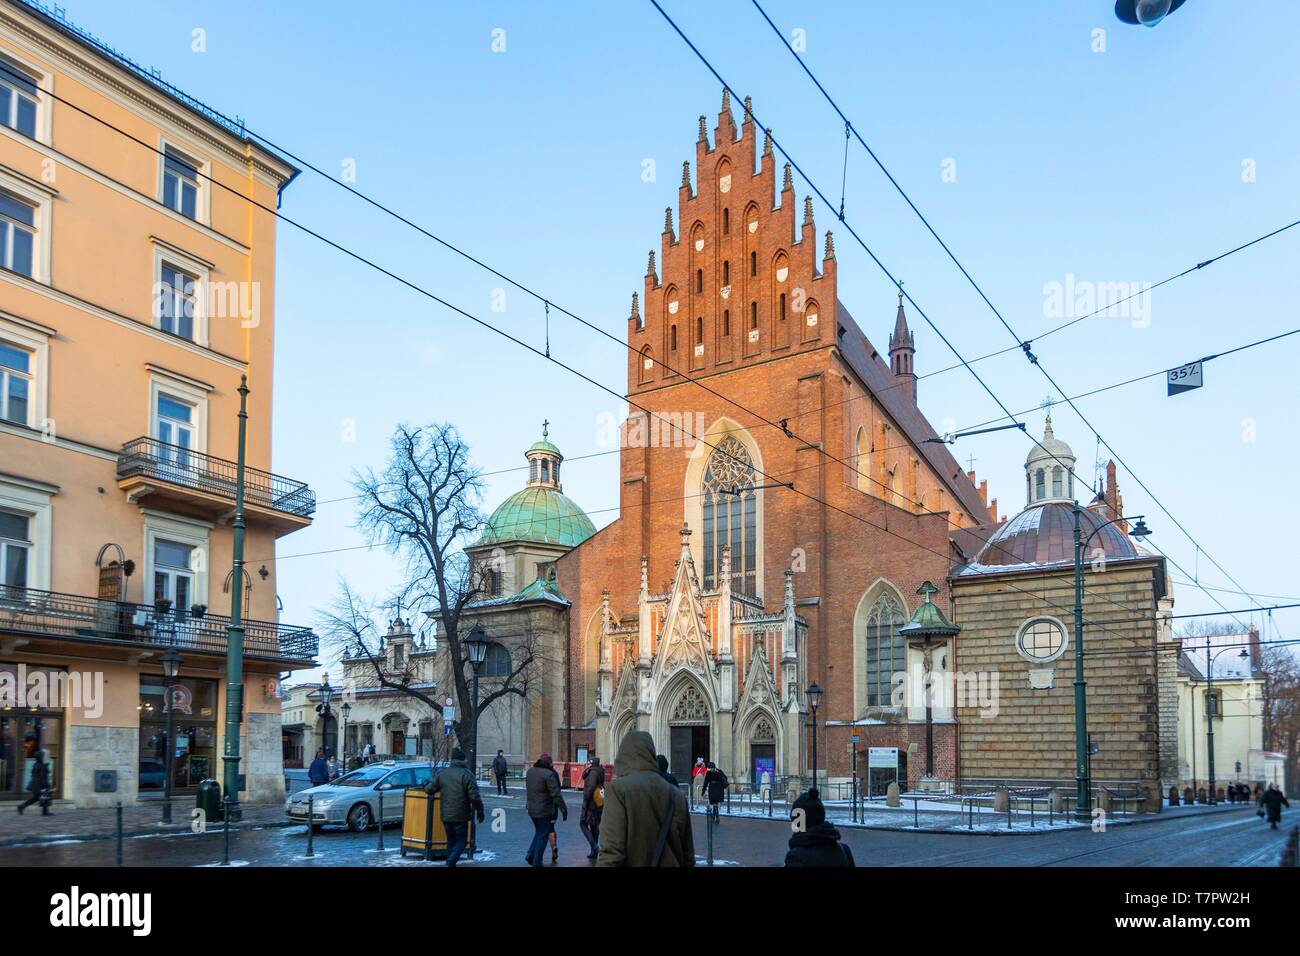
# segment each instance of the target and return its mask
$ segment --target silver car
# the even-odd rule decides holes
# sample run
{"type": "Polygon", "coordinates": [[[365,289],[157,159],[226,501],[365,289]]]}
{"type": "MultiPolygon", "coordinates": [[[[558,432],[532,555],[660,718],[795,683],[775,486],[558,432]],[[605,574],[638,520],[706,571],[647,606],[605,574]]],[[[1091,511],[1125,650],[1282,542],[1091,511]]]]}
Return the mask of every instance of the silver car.
{"type": "Polygon", "coordinates": [[[403,819],[405,789],[427,786],[445,763],[387,761],[368,765],[339,777],[327,784],[298,791],[285,799],[285,815],[290,822],[308,824],[308,798],[312,797],[310,822],[313,826],[344,825],[356,832],[364,831],[378,822],[380,815],[380,801],[382,793],[384,824],[397,823],[403,819]]]}

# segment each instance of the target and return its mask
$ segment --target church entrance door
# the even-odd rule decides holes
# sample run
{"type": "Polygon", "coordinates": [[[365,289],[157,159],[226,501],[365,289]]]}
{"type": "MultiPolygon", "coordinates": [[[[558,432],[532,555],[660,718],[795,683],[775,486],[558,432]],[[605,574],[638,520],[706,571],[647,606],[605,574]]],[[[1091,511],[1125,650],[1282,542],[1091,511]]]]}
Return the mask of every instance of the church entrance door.
{"type": "Polygon", "coordinates": [[[680,783],[690,783],[692,770],[696,757],[703,757],[706,762],[710,759],[709,742],[709,727],[705,725],[670,726],[670,770],[680,783]]]}

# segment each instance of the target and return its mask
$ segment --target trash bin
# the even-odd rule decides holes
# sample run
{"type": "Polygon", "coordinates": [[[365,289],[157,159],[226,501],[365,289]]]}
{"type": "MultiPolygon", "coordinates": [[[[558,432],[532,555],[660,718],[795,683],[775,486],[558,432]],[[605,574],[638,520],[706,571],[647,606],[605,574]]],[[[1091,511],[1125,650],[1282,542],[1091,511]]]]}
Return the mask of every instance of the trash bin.
{"type": "MultiPolygon", "coordinates": [[[[422,786],[405,789],[403,812],[403,826],[399,852],[404,858],[409,851],[422,854],[427,859],[446,856],[448,843],[445,829],[440,816],[441,794],[430,795],[422,786]]],[[[466,854],[469,859],[474,857],[476,838],[476,822],[470,819],[466,854]]]]}
{"type": "Polygon", "coordinates": [[[224,821],[224,809],[221,802],[222,796],[220,783],[212,778],[200,782],[196,795],[196,807],[203,815],[202,819],[209,823],[224,821]]]}

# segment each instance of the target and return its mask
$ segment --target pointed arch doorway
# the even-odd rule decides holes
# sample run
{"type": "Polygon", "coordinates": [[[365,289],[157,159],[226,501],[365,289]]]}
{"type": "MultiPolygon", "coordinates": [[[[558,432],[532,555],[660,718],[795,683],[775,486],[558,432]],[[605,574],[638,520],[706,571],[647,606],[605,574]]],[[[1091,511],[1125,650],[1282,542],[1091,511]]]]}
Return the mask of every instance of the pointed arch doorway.
{"type": "Polygon", "coordinates": [[[703,758],[707,763],[711,758],[711,709],[705,695],[694,681],[687,681],[677,696],[668,717],[670,770],[679,781],[689,783],[696,758],[703,758]]]}

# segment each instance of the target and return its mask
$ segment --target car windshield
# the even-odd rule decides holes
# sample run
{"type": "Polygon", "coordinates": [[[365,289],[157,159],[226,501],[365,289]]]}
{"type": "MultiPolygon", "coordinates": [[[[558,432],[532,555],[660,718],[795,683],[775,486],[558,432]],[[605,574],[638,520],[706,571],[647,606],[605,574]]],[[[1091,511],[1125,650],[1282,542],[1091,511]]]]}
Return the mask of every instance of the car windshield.
{"type": "Polygon", "coordinates": [[[360,769],[347,774],[333,781],[331,785],[335,786],[364,787],[372,785],[392,771],[392,767],[373,766],[360,769]]]}

